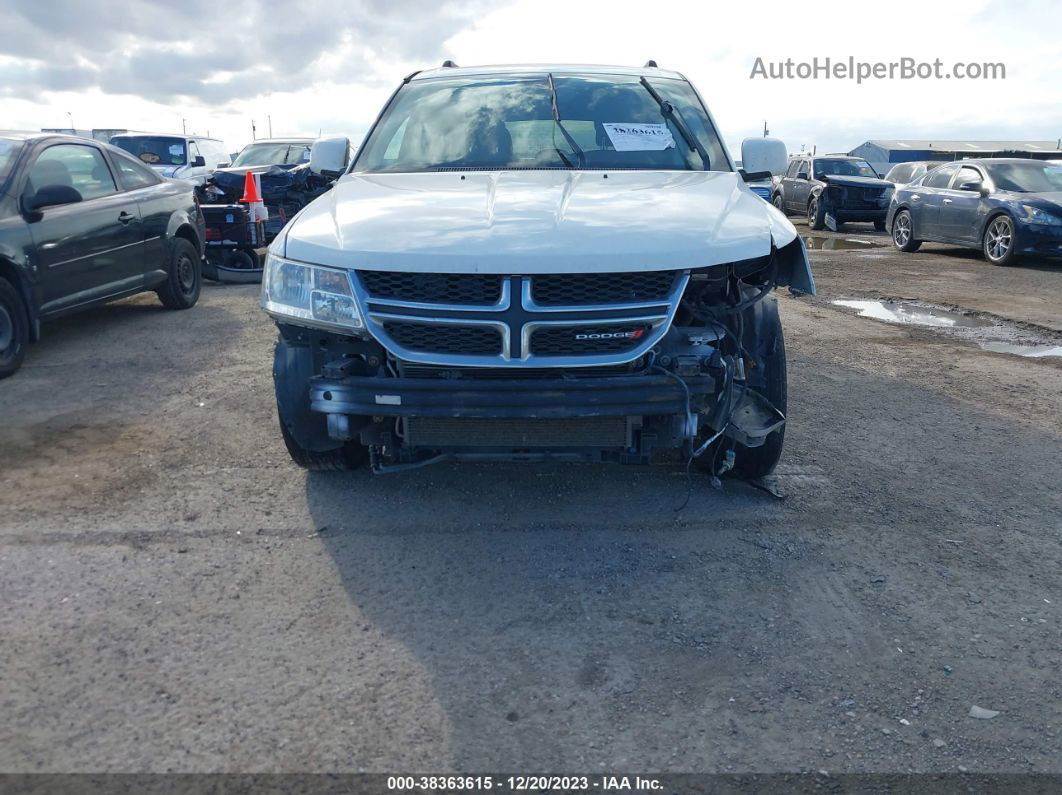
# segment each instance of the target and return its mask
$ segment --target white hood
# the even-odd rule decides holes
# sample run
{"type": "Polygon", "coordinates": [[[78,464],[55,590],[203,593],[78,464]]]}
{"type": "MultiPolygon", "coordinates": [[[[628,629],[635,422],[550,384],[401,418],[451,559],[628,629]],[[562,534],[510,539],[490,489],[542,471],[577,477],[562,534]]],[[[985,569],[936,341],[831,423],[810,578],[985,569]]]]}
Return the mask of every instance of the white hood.
{"type": "Polygon", "coordinates": [[[772,240],[779,249],[797,237],[793,226],[778,210],[744,187],[737,173],[725,172],[525,170],[517,171],[350,175],[303,210],[286,228],[285,240],[277,240],[273,250],[295,260],[338,267],[425,272],[528,273],[656,270],[707,266],[768,255],[772,240]]]}

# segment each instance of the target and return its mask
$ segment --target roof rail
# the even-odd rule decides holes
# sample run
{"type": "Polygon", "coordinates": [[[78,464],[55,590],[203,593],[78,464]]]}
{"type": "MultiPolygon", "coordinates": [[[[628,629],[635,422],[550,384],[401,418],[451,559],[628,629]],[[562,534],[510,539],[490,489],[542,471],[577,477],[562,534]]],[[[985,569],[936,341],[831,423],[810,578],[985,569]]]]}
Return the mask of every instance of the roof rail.
{"type": "Polygon", "coordinates": [[[448,59],[442,63],[442,68],[457,68],[458,65],[452,60],[448,59]]]}
{"type": "Polygon", "coordinates": [[[408,74],[403,80],[403,84],[408,84],[419,72],[423,70],[417,70],[408,74]]]}
{"type": "Polygon", "coordinates": [[[643,68],[657,68],[657,63],[655,60],[649,59],[645,64],[643,68]]]}

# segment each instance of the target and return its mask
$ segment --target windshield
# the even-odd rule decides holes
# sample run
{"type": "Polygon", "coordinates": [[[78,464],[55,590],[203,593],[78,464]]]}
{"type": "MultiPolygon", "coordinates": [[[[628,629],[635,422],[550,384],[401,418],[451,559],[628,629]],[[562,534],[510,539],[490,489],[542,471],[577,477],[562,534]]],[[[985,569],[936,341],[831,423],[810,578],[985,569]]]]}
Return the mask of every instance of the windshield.
{"type": "Polygon", "coordinates": [[[1025,163],[1012,163],[984,164],[997,190],[1027,193],[1062,192],[1062,165],[1032,161],[1025,163]]]}
{"type": "Polygon", "coordinates": [[[233,163],[233,167],[242,166],[252,166],[308,163],[310,159],[310,151],[311,145],[307,143],[263,143],[249,145],[243,149],[233,163]]]}
{"type": "Polygon", "coordinates": [[[819,180],[824,176],[851,176],[874,177],[878,176],[874,170],[866,161],[847,159],[816,159],[814,169],[814,177],[819,180]]]}
{"type": "Polygon", "coordinates": [[[21,148],[21,141],[0,138],[0,189],[5,184],[21,148]]]}
{"type": "Polygon", "coordinates": [[[681,79],[653,79],[647,88],[637,76],[597,75],[551,76],[556,102],[555,115],[549,74],[517,76],[424,79],[403,86],[376,125],[356,161],[355,170],[371,172],[418,172],[445,169],[591,168],[603,169],[731,170],[721,143],[692,87],[681,79]],[[654,96],[654,92],[674,111],[668,114],[654,96]],[[684,130],[691,136],[694,149],[685,141],[684,130]]]}
{"type": "Polygon", "coordinates": [[[142,161],[150,165],[169,166],[187,165],[187,157],[185,141],[178,138],[155,136],[122,136],[110,139],[112,144],[128,152],[142,161]]]}

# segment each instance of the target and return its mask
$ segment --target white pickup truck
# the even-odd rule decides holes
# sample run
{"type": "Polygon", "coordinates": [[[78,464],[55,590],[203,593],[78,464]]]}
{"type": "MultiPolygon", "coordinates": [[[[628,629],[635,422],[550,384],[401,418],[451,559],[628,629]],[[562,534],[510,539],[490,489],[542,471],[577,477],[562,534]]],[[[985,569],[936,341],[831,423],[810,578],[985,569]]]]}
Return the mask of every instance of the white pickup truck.
{"type": "Polygon", "coordinates": [[[775,139],[749,139],[742,145],[743,171],[736,170],[702,98],[681,74],[663,69],[564,65],[461,68],[446,66],[408,75],[386,104],[349,169],[333,190],[301,211],[272,243],[265,265],[261,303],[280,328],[273,367],[281,432],[293,460],[308,468],[343,469],[369,462],[380,473],[446,460],[566,460],[641,463],[669,459],[754,479],[770,473],[781,455],[786,406],[786,368],[782,330],[772,289],[815,292],[804,244],[785,215],[750,191],[748,183],[785,170],[786,147],[775,139]]]}

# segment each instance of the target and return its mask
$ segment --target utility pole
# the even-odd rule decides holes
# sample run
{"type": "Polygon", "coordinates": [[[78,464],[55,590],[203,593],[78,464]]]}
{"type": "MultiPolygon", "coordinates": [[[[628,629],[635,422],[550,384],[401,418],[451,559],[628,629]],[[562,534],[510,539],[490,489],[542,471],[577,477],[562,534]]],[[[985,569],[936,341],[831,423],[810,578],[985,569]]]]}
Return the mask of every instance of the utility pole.
{"type": "Polygon", "coordinates": [[[768,137],[769,135],[769,131],[767,122],[765,119],[764,124],[763,138],[764,137],[768,137]]]}
{"type": "Polygon", "coordinates": [[[271,121],[271,115],[267,115],[268,125],[269,137],[272,138],[273,136],[271,121]]]}
{"type": "Polygon", "coordinates": [[[186,119],[182,117],[182,133],[183,135],[187,135],[186,126],[186,119]]]}
{"type": "Polygon", "coordinates": [[[251,122],[252,132],[252,140],[256,140],[256,128],[254,120],[252,118],[251,122]]]}

